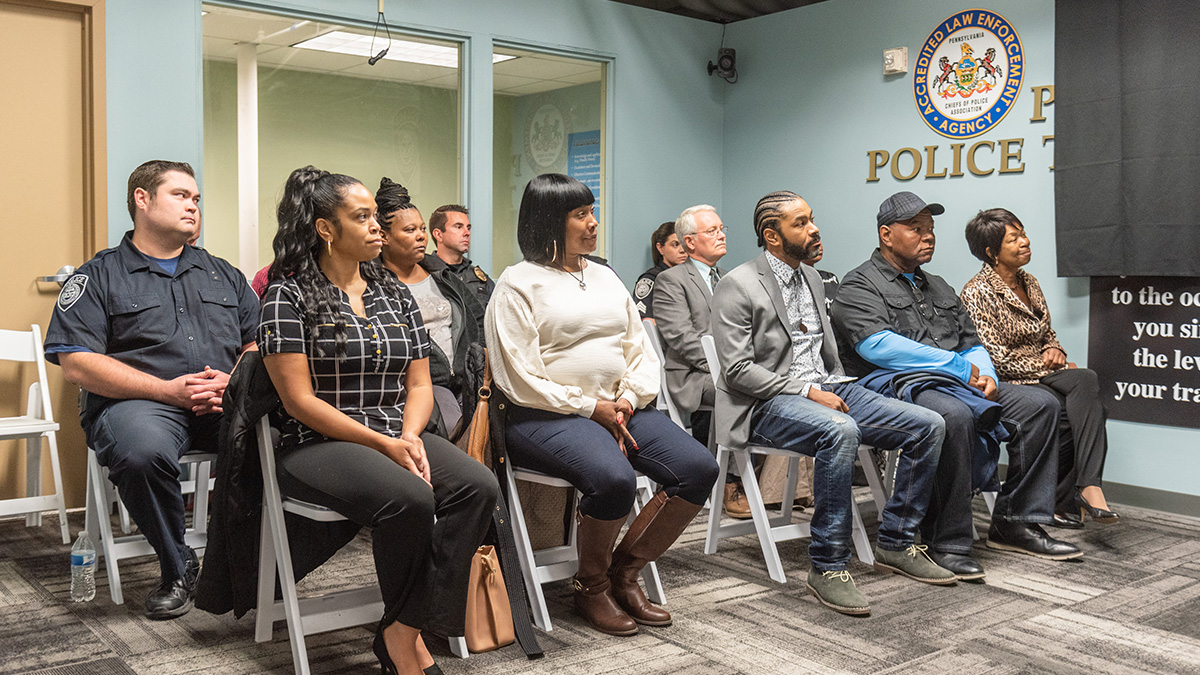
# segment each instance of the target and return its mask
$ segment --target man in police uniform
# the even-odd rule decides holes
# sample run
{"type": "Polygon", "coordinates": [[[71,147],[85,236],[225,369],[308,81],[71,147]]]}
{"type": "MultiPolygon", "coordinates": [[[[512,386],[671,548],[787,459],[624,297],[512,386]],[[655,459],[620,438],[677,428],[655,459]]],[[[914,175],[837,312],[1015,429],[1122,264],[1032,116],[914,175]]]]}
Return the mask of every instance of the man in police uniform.
{"type": "Polygon", "coordinates": [[[260,307],[243,274],[227,262],[187,243],[200,224],[199,193],[192,169],[187,163],[152,161],[139,166],[129,177],[127,200],[134,226],[117,247],[101,251],[66,282],[59,296],[45,339],[46,359],[62,366],[65,378],[83,388],[80,399],[81,421],[89,444],[115,484],[132,518],[159,556],[162,581],[146,600],[147,615],[158,620],[180,616],[190,610],[200,561],[184,541],[184,503],[179,482],[179,457],[191,449],[216,450],[223,393],[231,371],[242,352],[253,348],[260,307]]]}
{"type": "Polygon", "coordinates": [[[466,257],[470,247],[470,238],[471,226],[468,209],[461,205],[449,204],[438,207],[430,216],[429,224],[433,239],[436,243],[436,254],[475,294],[481,305],[486,306],[494,289],[495,284],[481,268],[466,257]]]}

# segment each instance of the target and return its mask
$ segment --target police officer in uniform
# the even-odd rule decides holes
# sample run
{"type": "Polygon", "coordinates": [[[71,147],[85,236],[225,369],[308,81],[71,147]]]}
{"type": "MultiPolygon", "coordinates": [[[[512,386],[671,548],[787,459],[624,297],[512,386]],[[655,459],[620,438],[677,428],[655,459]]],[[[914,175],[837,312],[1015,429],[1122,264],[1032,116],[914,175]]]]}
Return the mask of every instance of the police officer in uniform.
{"type": "Polygon", "coordinates": [[[179,457],[192,449],[214,450],[217,446],[224,389],[238,357],[254,347],[260,305],[242,273],[227,262],[187,243],[200,225],[199,192],[192,168],[186,163],[155,160],[139,166],[128,179],[127,203],[134,225],[117,247],[101,251],[68,279],[59,296],[45,339],[46,359],[63,367],[65,378],[81,387],[81,422],[89,444],[119,490],[123,502],[160,559],[161,582],[146,600],[147,616],[156,619],[176,618],[190,610],[199,568],[198,557],[184,542],[185,510],[179,480],[179,457]]]}
{"type": "Polygon", "coordinates": [[[662,223],[651,235],[651,252],[654,265],[640,275],[632,293],[642,319],[653,318],[653,290],[658,274],[687,260],[688,254],[675,232],[675,221],[670,221],[662,223]]]}
{"type": "Polygon", "coordinates": [[[449,204],[438,207],[430,216],[429,223],[431,234],[436,243],[436,254],[472,291],[482,306],[486,307],[495,286],[494,282],[480,266],[473,263],[466,255],[470,247],[470,236],[471,226],[468,209],[461,205],[449,204]]]}

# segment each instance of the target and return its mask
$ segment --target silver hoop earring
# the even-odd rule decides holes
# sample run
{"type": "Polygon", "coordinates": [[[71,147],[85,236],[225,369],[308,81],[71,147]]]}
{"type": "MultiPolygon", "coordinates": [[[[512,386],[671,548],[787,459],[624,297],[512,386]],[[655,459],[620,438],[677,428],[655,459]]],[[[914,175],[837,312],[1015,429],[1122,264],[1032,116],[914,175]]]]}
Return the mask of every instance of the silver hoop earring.
{"type": "Polygon", "coordinates": [[[557,255],[557,241],[555,240],[551,243],[553,243],[553,248],[552,261],[557,261],[558,256],[557,255]]]}

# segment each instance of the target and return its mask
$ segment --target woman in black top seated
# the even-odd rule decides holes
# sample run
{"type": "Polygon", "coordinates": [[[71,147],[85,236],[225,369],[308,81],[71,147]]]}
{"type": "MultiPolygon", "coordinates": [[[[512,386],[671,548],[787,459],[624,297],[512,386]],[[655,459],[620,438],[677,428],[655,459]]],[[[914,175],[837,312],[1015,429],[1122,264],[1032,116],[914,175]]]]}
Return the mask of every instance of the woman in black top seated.
{"type": "Polygon", "coordinates": [[[381,257],[384,267],[394,273],[413,295],[430,338],[430,369],[434,392],[444,431],[449,435],[459,425],[465,411],[470,416],[475,392],[466,370],[475,364],[467,358],[473,344],[479,352],[478,365],[482,366],[484,308],[470,289],[437,255],[426,255],[427,235],[426,223],[410,198],[407,189],[385,177],[381,181],[376,197],[377,215],[384,241],[381,257]]]}
{"type": "Polygon", "coordinates": [[[419,635],[422,628],[453,636],[462,635],[470,559],[486,533],[500,491],[491,472],[439,436],[423,433],[434,403],[429,372],[429,340],[413,297],[377,260],[382,243],[373,195],[355,178],[320,171],[310,166],[292,172],[279,207],[270,285],[264,297],[257,344],[285,409],[278,458],[278,483],[286,495],[332,508],[356,523],[372,528],[374,558],[385,607],[373,647],[386,673],[419,673],[436,668],[419,635]]]}
{"type": "Polygon", "coordinates": [[[688,260],[688,254],[675,233],[675,221],[669,221],[661,224],[651,235],[651,252],[654,265],[640,275],[635,285],[633,295],[638,311],[643,319],[653,319],[652,292],[657,275],[663,271],[688,260]]]}

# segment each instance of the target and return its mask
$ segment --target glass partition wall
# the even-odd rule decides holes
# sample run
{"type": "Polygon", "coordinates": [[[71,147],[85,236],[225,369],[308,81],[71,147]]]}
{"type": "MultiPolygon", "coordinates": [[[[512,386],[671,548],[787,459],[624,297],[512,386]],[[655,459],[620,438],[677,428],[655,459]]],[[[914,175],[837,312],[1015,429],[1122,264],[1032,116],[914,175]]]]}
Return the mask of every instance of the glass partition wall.
{"type": "Polygon", "coordinates": [[[362,26],[333,24],[205,4],[202,22],[204,63],[204,245],[215,254],[237,263],[248,276],[273,259],[271,244],[276,230],[275,210],[289,172],[307,164],[360,178],[373,193],[384,175],[408,188],[414,202],[426,217],[440,204],[459,202],[461,191],[459,44],[404,35],[391,28],[391,36],[362,26]],[[372,66],[367,60],[386,47],[389,51],[372,66]]]}
{"type": "Polygon", "coordinates": [[[494,113],[493,160],[494,167],[493,218],[493,276],[497,276],[504,267],[521,259],[516,237],[516,220],[523,191],[529,180],[542,173],[562,173],[575,177],[591,187],[597,198],[596,216],[600,224],[597,255],[607,256],[606,214],[603,208],[605,185],[605,63],[567,56],[497,46],[493,60],[494,113]]]}

